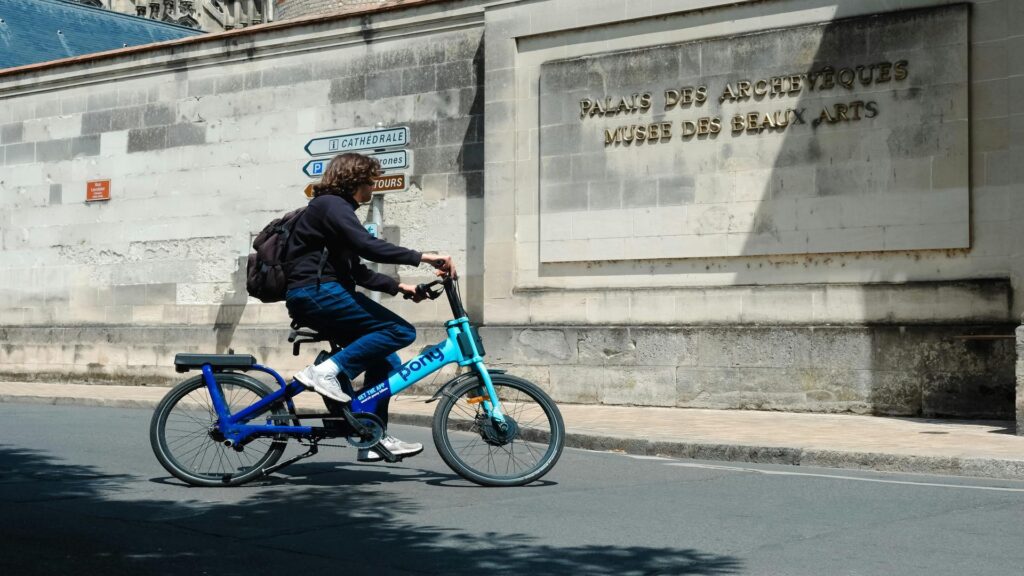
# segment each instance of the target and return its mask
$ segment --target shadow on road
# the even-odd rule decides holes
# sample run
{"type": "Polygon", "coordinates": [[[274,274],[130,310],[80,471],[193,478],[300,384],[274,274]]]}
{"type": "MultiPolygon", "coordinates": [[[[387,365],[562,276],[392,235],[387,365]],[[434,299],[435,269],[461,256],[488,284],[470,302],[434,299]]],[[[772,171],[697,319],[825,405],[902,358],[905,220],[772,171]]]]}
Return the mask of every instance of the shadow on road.
{"type": "Polygon", "coordinates": [[[373,485],[401,481],[455,482],[429,470],[398,477],[393,472],[363,466],[356,470],[327,465],[306,465],[290,469],[292,474],[251,487],[216,489],[189,489],[173,486],[173,480],[156,484],[127,476],[103,474],[92,467],[62,463],[38,452],[0,445],[0,500],[4,516],[0,526],[0,574],[216,574],[221,575],[326,570],[355,574],[611,574],[622,575],[683,574],[733,574],[743,567],[737,559],[684,548],[616,547],[603,545],[561,546],[546,544],[515,529],[529,526],[529,518],[516,513],[513,505],[494,505],[494,532],[480,533],[412,523],[424,504],[374,490],[373,485]]]}

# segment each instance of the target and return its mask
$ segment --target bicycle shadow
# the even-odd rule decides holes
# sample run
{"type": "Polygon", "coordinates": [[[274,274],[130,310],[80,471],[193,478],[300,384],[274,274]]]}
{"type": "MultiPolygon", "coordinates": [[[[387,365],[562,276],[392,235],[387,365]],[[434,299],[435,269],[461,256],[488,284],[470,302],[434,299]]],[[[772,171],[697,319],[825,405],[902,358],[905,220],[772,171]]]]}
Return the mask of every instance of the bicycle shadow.
{"type": "Polygon", "coordinates": [[[59,462],[41,452],[0,445],[0,497],[5,521],[0,524],[0,540],[5,543],[0,559],[0,574],[152,574],[215,573],[224,575],[266,573],[276,570],[343,570],[351,574],[476,574],[481,572],[545,574],[734,574],[743,568],[735,557],[706,553],[690,548],[629,546],[600,543],[573,546],[547,543],[512,529],[522,518],[500,504],[487,511],[494,528],[484,532],[431,525],[420,520],[432,504],[429,498],[412,498],[375,488],[376,484],[402,482],[449,482],[456,477],[412,468],[382,470],[369,466],[353,471],[345,464],[310,463],[264,486],[188,490],[160,481],[158,490],[143,479],[102,473],[98,468],[59,462]]]}

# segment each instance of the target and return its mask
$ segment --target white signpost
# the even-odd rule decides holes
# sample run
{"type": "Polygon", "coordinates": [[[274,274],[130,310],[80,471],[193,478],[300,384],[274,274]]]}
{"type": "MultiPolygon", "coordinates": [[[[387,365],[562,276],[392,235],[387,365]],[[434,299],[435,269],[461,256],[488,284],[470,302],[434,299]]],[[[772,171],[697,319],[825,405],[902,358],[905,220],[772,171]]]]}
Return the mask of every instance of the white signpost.
{"type": "Polygon", "coordinates": [[[333,136],[312,139],[305,145],[305,150],[310,156],[335,155],[344,152],[373,149],[381,149],[401,147],[406,146],[409,142],[409,127],[400,127],[345,133],[333,136]]]}
{"type": "MultiPolygon", "coordinates": [[[[397,170],[406,169],[411,167],[412,157],[411,151],[405,150],[392,151],[366,154],[369,156],[376,158],[381,164],[382,169],[387,173],[393,170],[397,170]]],[[[303,166],[303,172],[308,176],[313,178],[322,176],[331,158],[311,160],[303,166]]]]}

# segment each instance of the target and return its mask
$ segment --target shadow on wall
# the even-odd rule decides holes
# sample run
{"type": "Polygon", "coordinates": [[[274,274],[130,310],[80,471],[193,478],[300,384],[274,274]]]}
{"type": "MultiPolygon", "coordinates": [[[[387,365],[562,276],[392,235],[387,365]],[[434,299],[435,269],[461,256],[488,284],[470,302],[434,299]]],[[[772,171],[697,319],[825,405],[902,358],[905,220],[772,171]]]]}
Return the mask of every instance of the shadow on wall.
{"type": "Polygon", "coordinates": [[[248,297],[246,286],[247,256],[237,258],[237,266],[231,277],[232,289],[224,297],[219,306],[213,329],[216,334],[216,354],[225,354],[230,347],[235,332],[247,305],[248,297]]]}
{"type": "Polygon", "coordinates": [[[193,489],[190,499],[129,501],[118,495],[133,477],[103,474],[93,467],[59,463],[37,452],[0,445],[0,497],[5,509],[0,535],[5,544],[0,559],[0,572],[19,575],[264,574],[275,570],[359,574],[603,574],[632,575],[739,574],[743,564],[734,558],[703,553],[693,549],[597,546],[559,547],[536,542],[532,537],[507,531],[507,523],[497,522],[495,533],[479,534],[408,523],[420,504],[374,491],[374,484],[399,481],[449,480],[429,472],[397,479],[394,474],[363,466],[357,470],[336,470],[333,465],[304,465],[300,487],[286,477],[255,488],[193,489]],[[222,497],[227,489],[239,495],[238,502],[205,502],[202,497],[211,491],[222,497]]]}
{"type": "MultiPolygon", "coordinates": [[[[829,252],[844,252],[857,277],[832,263],[830,282],[900,283],[936,303],[945,295],[940,285],[906,284],[906,269],[922,258],[941,269],[948,260],[965,258],[967,250],[939,250],[966,239],[969,215],[968,66],[970,5],[961,5],[900,12],[850,20],[851,5],[837,3],[833,23],[780,37],[777,49],[731,54],[733,66],[757,78],[795,72],[817,77],[817,85],[834,82],[835,90],[800,91],[797,101],[755,96],[746,108],[762,112],[800,110],[802,125],[789,113],[787,127],[743,131],[721,145],[721,162],[744,162],[744,156],[758,156],[773,168],[761,190],[742,189],[739,177],[732,193],[758,201],[742,254],[760,254],[768,246],[804,241],[809,251],[826,254],[800,259],[827,267],[829,252]],[[763,59],[778,50],[807,68],[788,72],[775,61],[763,59]],[[763,135],[777,134],[775,143],[763,135]]],[[[863,320],[863,327],[816,327],[811,332],[810,379],[816,390],[794,390],[822,402],[864,397],[873,414],[1013,418],[1013,344],[1008,341],[972,341],[961,338],[966,333],[999,333],[1013,329],[1002,326],[971,326],[971,320],[941,325],[898,325],[900,308],[918,305],[908,301],[901,304],[868,287],[859,291],[855,307],[863,320]]],[[[976,282],[974,298],[1002,300],[1009,281],[976,282]]],[[[736,284],[756,284],[760,276],[742,271],[736,274],[736,284]]]]}

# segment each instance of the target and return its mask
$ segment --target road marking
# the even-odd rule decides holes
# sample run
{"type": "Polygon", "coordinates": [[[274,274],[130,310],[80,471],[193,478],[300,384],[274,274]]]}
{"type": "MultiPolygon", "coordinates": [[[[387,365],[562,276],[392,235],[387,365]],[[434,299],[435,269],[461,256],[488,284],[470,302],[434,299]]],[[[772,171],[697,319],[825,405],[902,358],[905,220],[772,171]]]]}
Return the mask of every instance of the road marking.
{"type": "Polygon", "coordinates": [[[672,459],[664,457],[654,456],[637,455],[627,454],[630,458],[642,460],[668,461],[672,459]]]}
{"type": "Polygon", "coordinates": [[[1024,488],[1015,488],[937,483],[906,481],[879,479],[841,475],[835,475],[815,473],[766,470],[740,467],[678,462],[673,462],[666,465],[682,467],[732,471],[756,473],[766,475],[779,475],[813,477],[868,482],[906,485],[953,488],[1024,493],[1024,488]]]}

